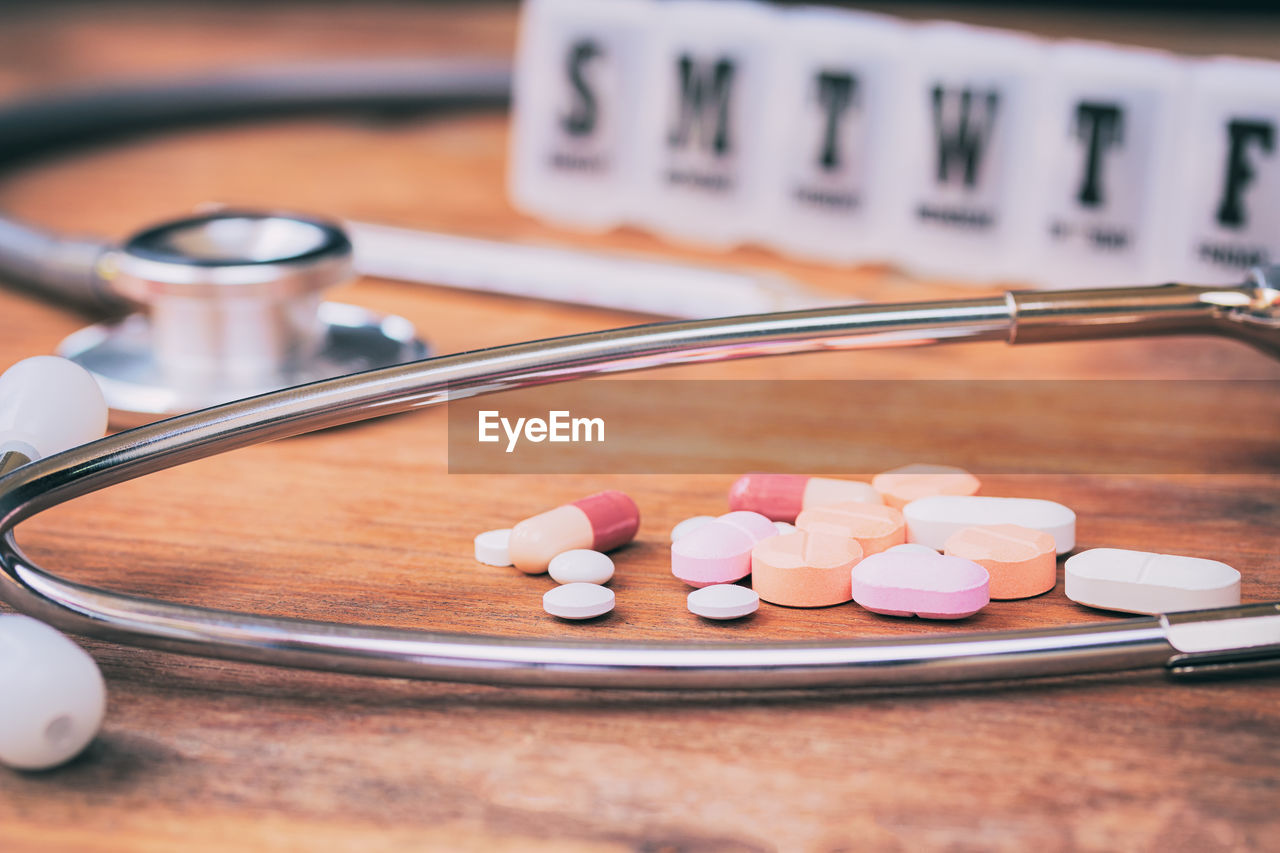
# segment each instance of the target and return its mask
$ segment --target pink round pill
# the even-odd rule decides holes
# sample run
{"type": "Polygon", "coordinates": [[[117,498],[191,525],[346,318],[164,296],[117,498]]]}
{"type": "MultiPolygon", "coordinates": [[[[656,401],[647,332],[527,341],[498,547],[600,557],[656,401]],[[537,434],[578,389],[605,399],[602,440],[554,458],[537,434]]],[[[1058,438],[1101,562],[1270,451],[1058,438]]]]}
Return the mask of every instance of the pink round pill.
{"type": "Polygon", "coordinates": [[[915,616],[932,619],[958,619],[973,615],[989,603],[989,575],[986,569],[972,561],[950,556],[897,551],[888,551],[866,557],[851,569],[851,590],[853,600],[866,609],[885,615],[898,616],[915,616]]]}
{"type": "Polygon", "coordinates": [[[672,573],[687,584],[698,587],[737,581],[751,572],[751,552],[756,543],[778,534],[773,522],[761,514],[748,511],[735,511],[721,516],[683,536],[671,545],[672,573]]]}

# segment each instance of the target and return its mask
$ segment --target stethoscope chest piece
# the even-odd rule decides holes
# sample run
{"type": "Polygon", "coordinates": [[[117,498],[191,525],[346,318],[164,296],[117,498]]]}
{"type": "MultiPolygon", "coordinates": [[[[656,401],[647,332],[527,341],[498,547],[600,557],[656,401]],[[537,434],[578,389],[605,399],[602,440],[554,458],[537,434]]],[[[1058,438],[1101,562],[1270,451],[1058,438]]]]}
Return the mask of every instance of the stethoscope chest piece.
{"type": "Polygon", "coordinates": [[[78,331],[61,342],[58,353],[84,366],[99,382],[117,425],[137,424],[294,385],[423,358],[428,352],[408,320],[322,300],[322,292],[353,277],[352,245],[339,225],[300,216],[221,210],[214,213],[169,222],[144,230],[104,257],[98,271],[112,291],[145,307],[145,311],[78,331]]]}

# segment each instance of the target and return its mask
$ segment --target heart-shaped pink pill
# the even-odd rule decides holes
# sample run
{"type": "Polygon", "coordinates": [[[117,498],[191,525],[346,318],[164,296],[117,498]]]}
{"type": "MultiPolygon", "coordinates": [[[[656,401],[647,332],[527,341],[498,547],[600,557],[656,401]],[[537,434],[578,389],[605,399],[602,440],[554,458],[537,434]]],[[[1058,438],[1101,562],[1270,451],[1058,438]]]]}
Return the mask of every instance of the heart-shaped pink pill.
{"type": "Polygon", "coordinates": [[[915,616],[932,619],[958,619],[973,615],[989,603],[989,574],[985,568],[972,561],[956,557],[905,551],[887,551],[864,558],[851,569],[851,588],[853,600],[866,609],[885,615],[900,616],[915,616]]]}

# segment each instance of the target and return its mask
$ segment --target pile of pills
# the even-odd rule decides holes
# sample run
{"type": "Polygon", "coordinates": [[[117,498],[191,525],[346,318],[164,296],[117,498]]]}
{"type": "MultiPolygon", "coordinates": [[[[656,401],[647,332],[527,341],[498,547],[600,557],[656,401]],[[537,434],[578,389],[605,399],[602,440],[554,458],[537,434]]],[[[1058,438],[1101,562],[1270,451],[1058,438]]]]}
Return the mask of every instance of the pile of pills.
{"type": "MultiPolygon", "coordinates": [[[[671,530],[672,575],[695,589],[687,598],[689,611],[708,620],[734,620],[755,612],[762,601],[785,607],[823,607],[852,602],[880,615],[959,620],[981,611],[990,601],[1031,598],[1050,591],[1056,585],[1057,557],[1075,549],[1076,514],[1063,504],[1038,499],[977,496],[981,482],[967,471],[947,466],[913,465],[876,475],[872,483],[782,474],[749,474],[738,479],[729,490],[729,513],[686,518],[671,530]]],[[[545,612],[563,619],[591,619],[612,611],[616,595],[605,586],[614,576],[614,562],[605,552],[631,542],[639,527],[639,509],[622,492],[606,491],[531,517],[508,529],[487,531],[475,537],[475,558],[488,566],[512,566],[531,575],[547,572],[558,585],[543,596],[545,612]]],[[[1214,560],[1101,547],[1076,554],[1065,561],[1065,595],[1081,605],[1110,611],[1149,614],[1240,604],[1240,572],[1214,560]]]]}
{"type": "Polygon", "coordinates": [[[614,609],[615,594],[605,586],[614,576],[614,562],[605,552],[632,542],[639,527],[639,511],[633,500],[622,492],[611,490],[594,494],[521,521],[512,528],[485,531],[474,538],[475,559],[481,563],[497,567],[512,566],[528,574],[548,573],[559,586],[547,591],[543,598],[544,611],[566,620],[593,619],[614,609]]]}

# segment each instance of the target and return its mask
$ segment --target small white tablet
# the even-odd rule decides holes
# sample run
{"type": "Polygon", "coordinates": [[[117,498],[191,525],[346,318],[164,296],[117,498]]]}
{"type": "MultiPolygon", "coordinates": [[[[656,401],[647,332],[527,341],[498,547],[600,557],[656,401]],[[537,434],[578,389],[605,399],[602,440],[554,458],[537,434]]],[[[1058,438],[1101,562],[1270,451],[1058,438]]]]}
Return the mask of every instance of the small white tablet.
{"type": "Polygon", "coordinates": [[[760,597],[753,589],[735,584],[715,584],[692,591],[687,598],[688,609],[696,615],[713,620],[728,620],[740,618],[755,612],[759,608],[760,597]]]}
{"type": "Polygon", "coordinates": [[[595,618],[609,612],[615,607],[615,593],[606,587],[592,583],[574,582],[554,587],[543,595],[544,610],[551,615],[568,620],[579,620],[595,618]]]}
{"type": "Polygon", "coordinates": [[[476,536],[474,540],[474,547],[475,559],[479,562],[487,565],[503,567],[512,565],[509,553],[509,546],[512,529],[499,529],[484,532],[476,536]]]}
{"type": "Polygon", "coordinates": [[[670,534],[670,540],[674,542],[697,529],[715,520],[715,517],[703,515],[704,516],[695,516],[684,520],[675,525],[670,534]]]}
{"type": "Polygon", "coordinates": [[[587,549],[574,549],[560,554],[553,558],[548,565],[548,571],[551,578],[559,584],[565,584],[579,582],[593,584],[606,584],[613,576],[615,568],[612,559],[604,553],[587,549]]]}

